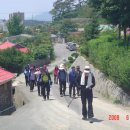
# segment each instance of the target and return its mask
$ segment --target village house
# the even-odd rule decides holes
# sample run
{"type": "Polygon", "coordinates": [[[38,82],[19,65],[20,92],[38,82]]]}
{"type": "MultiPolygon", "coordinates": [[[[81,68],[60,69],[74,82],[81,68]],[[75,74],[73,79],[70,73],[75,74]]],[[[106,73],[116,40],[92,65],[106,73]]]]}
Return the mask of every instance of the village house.
{"type": "Polygon", "coordinates": [[[15,48],[21,52],[24,53],[29,53],[31,51],[29,49],[25,47],[20,44],[16,44],[11,42],[7,40],[7,41],[4,42],[0,44],[0,50],[2,50],[10,48],[15,48]]]}
{"type": "Polygon", "coordinates": [[[84,32],[84,28],[78,28],[77,31],[73,32],[69,32],[70,35],[73,36],[82,36],[80,35],[84,32]]]}
{"type": "Polygon", "coordinates": [[[15,78],[16,74],[9,72],[4,69],[0,67],[0,115],[11,114],[15,109],[15,108],[13,104],[12,88],[12,79],[15,78]]]}

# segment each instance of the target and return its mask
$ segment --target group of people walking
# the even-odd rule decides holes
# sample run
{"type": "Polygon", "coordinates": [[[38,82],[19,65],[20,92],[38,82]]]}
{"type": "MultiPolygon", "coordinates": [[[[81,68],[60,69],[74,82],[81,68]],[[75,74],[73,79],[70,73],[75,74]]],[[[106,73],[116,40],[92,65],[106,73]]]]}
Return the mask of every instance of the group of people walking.
{"type": "MultiPolygon", "coordinates": [[[[61,64],[59,67],[56,65],[53,71],[54,80],[54,84],[59,84],[59,93],[61,97],[65,96],[66,94],[66,83],[69,83],[69,96],[74,98],[77,96],[81,96],[82,108],[82,112],[83,118],[81,119],[86,120],[87,118],[91,119],[94,115],[93,112],[93,108],[92,104],[93,100],[93,94],[92,89],[95,85],[95,79],[93,74],[90,69],[90,66],[85,66],[83,73],[80,69],[80,66],[72,66],[70,71],[68,73],[66,68],[64,64],[61,64]],[[87,102],[88,106],[87,108],[86,104],[87,102]]],[[[47,66],[45,65],[41,68],[35,68],[35,66],[31,66],[31,68],[28,64],[28,66],[26,66],[24,71],[26,84],[30,86],[30,92],[32,92],[34,88],[34,85],[37,85],[38,90],[38,94],[39,96],[42,95],[44,99],[44,100],[49,99],[50,91],[50,87],[52,84],[52,80],[49,72],[48,71],[47,66]]]]}
{"type": "Polygon", "coordinates": [[[65,65],[60,65],[58,76],[60,87],[60,94],[62,97],[62,94],[65,95],[66,89],[66,81],[68,80],[69,86],[69,95],[71,98],[73,94],[74,99],[76,95],[76,89],[77,91],[77,96],[80,96],[81,94],[82,110],[83,120],[89,119],[90,121],[90,123],[94,122],[92,121],[92,117],[94,117],[93,110],[92,101],[93,103],[93,94],[92,89],[95,85],[95,79],[93,74],[90,69],[90,66],[85,66],[84,71],[83,69],[83,73],[80,69],[80,66],[72,66],[70,71],[68,75],[68,79],[67,78],[67,72],[64,66],[65,65]],[[88,104],[88,106],[85,105],[88,104]]]}
{"type": "Polygon", "coordinates": [[[60,89],[60,94],[61,96],[65,96],[66,90],[66,84],[68,81],[69,85],[69,96],[72,97],[72,95],[75,99],[76,93],[76,88],[77,90],[77,96],[80,96],[81,94],[81,90],[80,83],[82,72],[81,73],[80,68],[78,65],[76,68],[73,66],[70,71],[71,72],[67,73],[66,69],[62,63],[59,68],[58,76],[60,89]]]}
{"type": "Polygon", "coordinates": [[[38,95],[40,96],[42,95],[44,99],[44,100],[49,99],[50,91],[50,87],[52,84],[52,82],[51,77],[46,65],[45,64],[42,68],[38,67],[36,68],[35,66],[31,66],[31,68],[28,64],[25,68],[24,72],[26,85],[27,87],[29,84],[30,88],[30,92],[33,92],[34,88],[34,86],[37,86],[38,91],[38,95]]]}

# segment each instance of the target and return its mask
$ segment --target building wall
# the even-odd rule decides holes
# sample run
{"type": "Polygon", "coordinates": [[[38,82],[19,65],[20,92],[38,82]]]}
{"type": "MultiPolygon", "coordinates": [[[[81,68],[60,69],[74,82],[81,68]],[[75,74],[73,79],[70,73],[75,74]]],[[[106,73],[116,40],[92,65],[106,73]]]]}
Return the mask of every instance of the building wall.
{"type": "Polygon", "coordinates": [[[12,85],[11,81],[8,82],[2,85],[0,85],[0,116],[2,112],[2,111],[7,110],[5,109],[9,109],[8,108],[13,106],[12,94],[12,90],[11,83],[12,85]]]}
{"type": "Polygon", "coordinates": [[[8,32],[7,25],[7,21],[3,20],[0,20],[0,31],[8,32]]]}

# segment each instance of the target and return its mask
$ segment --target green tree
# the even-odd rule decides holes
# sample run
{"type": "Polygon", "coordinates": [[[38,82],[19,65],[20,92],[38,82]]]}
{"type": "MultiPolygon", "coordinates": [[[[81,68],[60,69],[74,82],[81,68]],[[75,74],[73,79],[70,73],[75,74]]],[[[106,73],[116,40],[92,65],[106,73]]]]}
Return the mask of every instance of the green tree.
{"type": "Polygon", "coordinates": [[[86,5],[87,0],[56,0],[53,5],[53,10],[52,8],[51,13],[53,16],[53,20],[56,21],[54,20],[59,20],[63,18],[71,18],[77,16],[77,10],[83,6],[84,6],[85,3],[86,5]]]}
{"type": "Polygon", "coordinates": [[[99,24],[97,19],[94,15],[93,19],[92,17],[89,23],[89,25],[88,23],[85,27],[85,33],[84,33],[86,40],[90,40],[97,37],[98,33],[99,33],[99,29],[97,28],[99,28],[99,24]]]}
{"type": "Polygon", "coordinates": [[[8,29],[10,35],[17,35],[21,34],[24,30],[24,26],[21,22],[21,20],[19,16],[15,15],[8,21],[7,25],[8,29]]]}
{"type": "Polygon", "coordinates": [[[68,33],[69,32],[73,32],[77,30],[77,25],[69,20],[65,20],[65,22],[64,20],[60,28],[61,33],[65,34],[64,35],[65,37],[68,33]]]}
{"type": "Polygon", "coordinates": [[[121,27],[124,31],[124,39],[126,42],[126,28],[130,26],[130,1],[128,0],[89,0],[90,5],[91,5],[97,9],[100,10],[101,13],[104,18],[108,20],[111,24],[116,25],[118,25],[119,29],[119,38],[120,40],[120,35],[121,27]]]}
{"type": "Polygon", "coordinates": [[[120,15],[121,15],[120,3],[117,3],[117,1],[111,0],[108,1],[106,1],[102,2],[101,7],[101,12],[102,16],[106,19],[111,23],[115,25],[118,25],[119,31],[119,40],[121,36],[121,35],[120,31],[121,33],[121,31],[120,15]]]}
{"type": "Polygon", "coordinates": [[[97,9],[97,10],[100,9],[101,5],[103,0],[88,0],[88,4],[93,7],[97,9]]]}
{"type": "Polygon", "coordinates": [[[20,74],[22,71],[24,65],[28,62],[29,62],[29,58],[27,54],[23,54],[19,51],[14,48],[9,49],[11,48],[7,49],[2,51],[0,51],[0,65],[4,68],[12,72],[14,72],[20,74]]]}

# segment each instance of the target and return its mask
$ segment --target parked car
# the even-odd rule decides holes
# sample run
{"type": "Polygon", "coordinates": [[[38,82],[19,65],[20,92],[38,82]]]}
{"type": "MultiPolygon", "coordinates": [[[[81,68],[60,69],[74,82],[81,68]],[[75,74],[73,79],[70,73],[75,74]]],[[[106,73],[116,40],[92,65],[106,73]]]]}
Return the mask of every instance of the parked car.
{"type": "Polygon", "coordinates": [[[76,44],[72,42],[68,42],[66,48],[70,50],[71,51],[75,51],[77,49],[76,44]]]}
{"type": "Polygon", "coordinates": [[[66,48],[69,49],[69,47],[72,43],[73,45],[73,42],[69,42],[65,43],[67,44],[66,48]]]}

